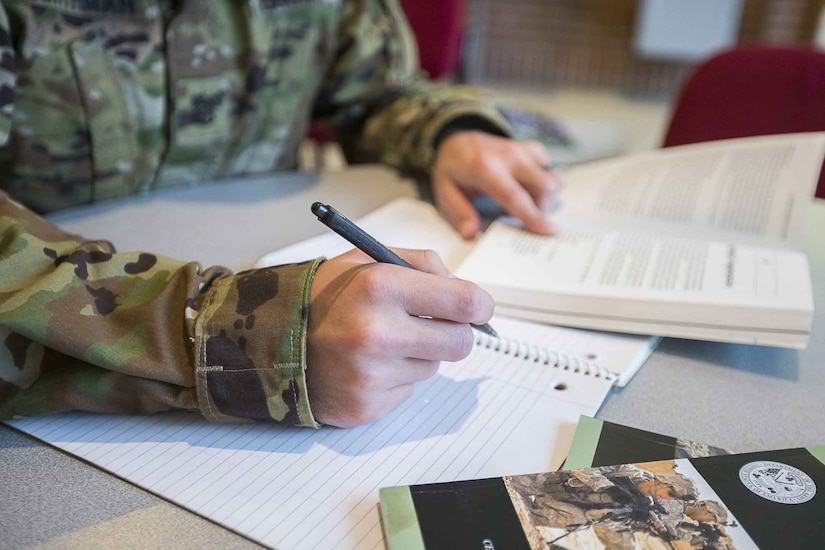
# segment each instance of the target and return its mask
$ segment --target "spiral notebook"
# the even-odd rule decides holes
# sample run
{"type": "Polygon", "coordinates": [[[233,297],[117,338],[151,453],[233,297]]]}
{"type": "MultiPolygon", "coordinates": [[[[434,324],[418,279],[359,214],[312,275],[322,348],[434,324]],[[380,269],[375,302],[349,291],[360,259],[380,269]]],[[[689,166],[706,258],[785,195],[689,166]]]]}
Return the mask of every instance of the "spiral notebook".
{"type": "Polygon", "coordinates": [[[13,426],[264,545],[283,549],[347,548],[384,549],[378,506],[378,487],[478,478],[553,470],[561,466],[580,415],[594,415],[621,372],[612,354],[637,361],[650,350],[645,339],[546,326],[497,316],[491,322],[502,338],[478,334],[471,356],[456,363],[444,363],[437,375],[418,385],[413,396],[390,414],[370,425],[345,430],[329,428],[315,430],[259,424],[222,425],[208,423],[194,413],[171,413],[142,417],[125,417],[72,413],[9,421],[13,426]]]}

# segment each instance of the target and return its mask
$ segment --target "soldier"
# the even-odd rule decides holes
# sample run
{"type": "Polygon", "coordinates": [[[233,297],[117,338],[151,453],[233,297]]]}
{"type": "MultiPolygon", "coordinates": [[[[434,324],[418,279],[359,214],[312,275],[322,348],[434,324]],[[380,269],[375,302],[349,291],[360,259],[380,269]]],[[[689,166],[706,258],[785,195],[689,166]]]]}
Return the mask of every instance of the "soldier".
{"type": "Polygon", "coordinates": [[[198,410],[211,421],[265,420],[316,427],[321,423],[346,426],[373,421],[408,398],[417,382],[434,374],[440,361],[466,357],[473,343],[469,323],[485,323],[494,311],[491,297],[471,283],[451,278],[437,256],[423,251],[400,251],[424,273],[370,262],[360,253],[234,274],[222,267],[202,267],[148,253],[117,253],[111,243],[69,235],[34,214],[165,186],[295,168],[297,151],[311,119],[330,122],[350,161],[380,161],[402,170],[430,175],[437,203],[464,237],[475,237],[481,224],[468,199],[480,191],[493,197],[534,232],[547,233],[553,229],[541,211],[559,187],[540,144],[507,139],[510,129],[493,100],[485,92],[461,87],[428,85],[419,79],[412,37],[394,0],[3,0],[0,7],[0,175],[0,240],[0,417],[68,410],[137,414],[172,409],[198,410]]]}
{"type": "Polygon", "coordinates": [[[662,462],[645,465],[628,464],[585,469],[505,477],[505,483],[532,548],[562,548],[591,541],[592,547],[615,548],[664,548],[726,550],[733,547],[730,537],[725,530],[729,518],[727,510],[721,503],[701,498],[694,479],[678,471],[676,462],[662,462]]]}

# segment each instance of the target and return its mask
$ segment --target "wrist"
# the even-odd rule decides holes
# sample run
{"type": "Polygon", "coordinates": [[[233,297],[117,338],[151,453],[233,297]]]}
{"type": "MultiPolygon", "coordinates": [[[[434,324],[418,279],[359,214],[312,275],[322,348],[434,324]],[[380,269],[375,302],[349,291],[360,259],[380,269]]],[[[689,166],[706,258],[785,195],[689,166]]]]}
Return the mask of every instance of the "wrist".
{"type": "Polygon", "coordinates": [[[464,115],[451,120],[438,131],[433,139],[432,147],[436,155],[439,148],[449,137],[462,132],[482,132],[503,137],[507,137],[507,133],[498,126],[483,117],[470,115],[464,115]]]}

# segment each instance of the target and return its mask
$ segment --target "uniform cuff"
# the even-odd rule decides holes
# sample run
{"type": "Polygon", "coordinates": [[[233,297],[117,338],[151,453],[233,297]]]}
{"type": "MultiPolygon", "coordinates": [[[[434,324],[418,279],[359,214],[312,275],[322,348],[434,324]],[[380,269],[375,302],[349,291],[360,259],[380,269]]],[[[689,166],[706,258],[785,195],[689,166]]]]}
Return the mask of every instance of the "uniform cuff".
{"type": "Polygon", "coordinates": [[[458,131],[469,130],[479,130],[505,137],[512,137],[511,127],[507,120],[497,108],[490,102],[478,100],[460,100],[443,106],[424,129],[420,143],[426,148],[418,153],[415,158],[423,159],[423,165],[419,167],[422,171],[429,172],[434,162],[438,146],[449,135],[458,131]]]}
{"type": "Polygon", "coordinates": [[[305,379],[307,318],[311,282],[321,258],[310,262],[250,270],[215,282],[204,295],[201,309],[194,322],[194,359],[198,406],[205,418],[214,422],[273,421],[298,426],[319,427],[311,412],[305,379]]]}

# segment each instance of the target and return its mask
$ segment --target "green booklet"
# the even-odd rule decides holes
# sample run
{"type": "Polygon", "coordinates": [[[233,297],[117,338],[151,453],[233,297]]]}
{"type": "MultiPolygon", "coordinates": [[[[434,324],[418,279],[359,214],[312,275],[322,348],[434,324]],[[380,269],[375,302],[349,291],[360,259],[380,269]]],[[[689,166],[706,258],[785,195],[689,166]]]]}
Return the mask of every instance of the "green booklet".
{"type": "MultiPolygon", "coordinates": [[[[703,447],[671,445],[666,460],[645,461],[641,456],[618,465],[445,483],[384,488],[380,492],[382,518],[389,550],[476,548],[487,550],[504,549],[622,548],[717,549],[746,548],[820,548],[825,540],[825,446],[729,455],[718,449],[710,451],[717,456],[674,458],[696,452],[706,454],[703,447]]],[[[637,430],[635,435],[652,444],[659,453],[657,438],[665,437],[637,430]]],[[[585,422],[587,428],[600,427],[601,437],[618,426],[585,422]]],[[[569,463],[580,460],[571,452],[569,463]]],[[[642,456],[644,445],[636,447],[642,456]]]]}

